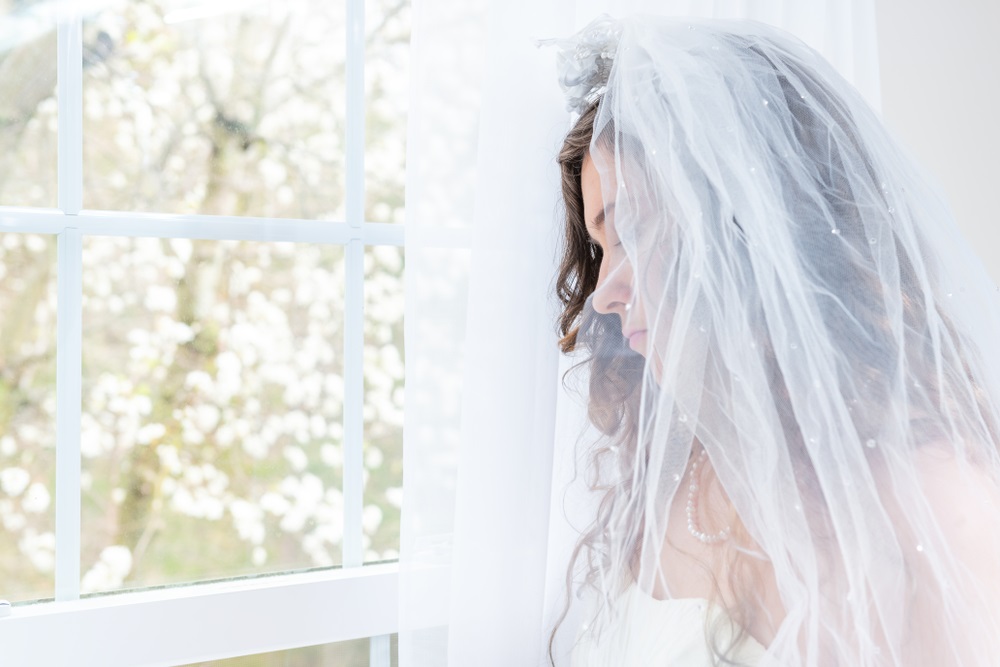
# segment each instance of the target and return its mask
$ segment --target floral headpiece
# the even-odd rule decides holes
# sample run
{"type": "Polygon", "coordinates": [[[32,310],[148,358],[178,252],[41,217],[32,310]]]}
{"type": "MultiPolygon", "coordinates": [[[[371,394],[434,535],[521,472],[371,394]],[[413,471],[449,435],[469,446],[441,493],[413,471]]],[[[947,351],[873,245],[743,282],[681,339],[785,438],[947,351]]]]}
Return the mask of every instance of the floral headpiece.
{"type": "Polygon", "coordinates": [[[567,110],[581,115],[606,89],[622,30],[620,22],[607,15],[602,15],[570,38],[541,40],[538,44],[542,46],[554,45],[558,47],[557,62],[560,84],[567,98],[567,110]]]}

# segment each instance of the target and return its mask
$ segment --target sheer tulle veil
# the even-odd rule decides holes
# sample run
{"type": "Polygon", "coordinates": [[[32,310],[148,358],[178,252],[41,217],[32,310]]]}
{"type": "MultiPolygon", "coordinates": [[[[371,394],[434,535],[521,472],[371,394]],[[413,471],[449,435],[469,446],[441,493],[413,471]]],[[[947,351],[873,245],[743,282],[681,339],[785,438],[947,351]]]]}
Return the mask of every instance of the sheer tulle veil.
{"type": "MultiPolygon", "coordinates": [[[[580,383],[597,439],[580,441],[581,479],[592,489],[596,508],[569,569],[567,603],[584,607],[587,628],[559,626],[557,632],[584,633],[599,642],[620,617],[623,591],[633,585],[648,595],[671,596],[669,526],[685,521],[685,504],[716,483],[727,502],[697,509],[682,531],[707,538],[698,558],[716,579],[712,599],[739,628],[752,628],[769,609],[760,591],[774,590],[779,601],[764,665],[994,665],[1000,663],[1000,345],[1000,295],[937,192],[887,133],[875,112],[819,55],[795,38],[761,23],[637,17],[618,20],[602,17],[572,38],[557,41],[564,87],[574,111],[594,125],[587,153],[600,175],[607,238],[603,247],[589,241],[579,193],[566,188],[567,230],[558,293],[564,305],[563,346],[582,361],[566,380],[580,383]],[[699,460],[710,481],[691,476],[699,460]]],[[[564,176],[580,172],[579,152],[566,150],[561,158],[564,176]]],[[[720,659],[733,653],[724,641],[712,644],[720,659]]]]}

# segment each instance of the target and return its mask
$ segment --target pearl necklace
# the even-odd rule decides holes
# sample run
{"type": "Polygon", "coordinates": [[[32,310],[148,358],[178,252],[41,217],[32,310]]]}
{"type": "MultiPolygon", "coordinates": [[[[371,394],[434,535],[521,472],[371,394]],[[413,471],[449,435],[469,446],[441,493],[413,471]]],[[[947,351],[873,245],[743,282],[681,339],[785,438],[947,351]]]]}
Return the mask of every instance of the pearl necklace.
{"type": "Polygon", "coordinates": [[[715,544],[729,539],[731,529],[728,526],[714,535],[708,535],[701,530],[697,518],[697,494],[699,487],[697,475],[698,468],[707,458],[707,452],[703,449],[692,464],[690,474],[690,484],[688,488],[688,494],[686,507],[687,525],[689,533],[704,544],[715,544]]]}

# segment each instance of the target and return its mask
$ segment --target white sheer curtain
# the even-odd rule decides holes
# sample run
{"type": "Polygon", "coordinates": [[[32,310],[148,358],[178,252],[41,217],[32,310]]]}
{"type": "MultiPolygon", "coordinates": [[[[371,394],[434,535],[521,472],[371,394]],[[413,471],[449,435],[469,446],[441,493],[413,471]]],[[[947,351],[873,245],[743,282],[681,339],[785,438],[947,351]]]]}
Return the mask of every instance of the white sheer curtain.
{"type": "MultiPolygon", "coordinates": [[[[412,80],[407,154],[406,329],[407,388],[400,588],[400,666],[408,667],[545,665],[549,630],[562,600],[565,562],[575,535],[564,509],[564,491],[573,463],[567,455],[584,422],[579,404],[560,389],[560,375],[568,363],[557,353],[552,285],[558,259],[560,179],[555,157],[569,122],[556,81],[554,53],[534,46],[537,39],[570,35],[601,13],[616,15],[638,11],[669,15],[756,19],[790,30],[822,52],[878,108],[878,74],[873,0],[645,0],[414,0],[412,80]]],[[[556,646],[557,665],[564,654],[568,647],[556,646]]]]}

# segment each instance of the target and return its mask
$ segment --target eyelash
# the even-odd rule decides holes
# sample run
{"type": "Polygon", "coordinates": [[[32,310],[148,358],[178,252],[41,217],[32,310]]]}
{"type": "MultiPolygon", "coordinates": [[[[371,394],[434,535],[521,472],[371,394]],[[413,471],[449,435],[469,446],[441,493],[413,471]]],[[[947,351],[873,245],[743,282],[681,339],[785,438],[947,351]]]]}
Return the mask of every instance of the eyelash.
{"type": "MultiPolygon", "coordinates": [[[[590,249],[593,256],[596,257],[597,252],[603,252],[603,248],[592,239],[588,241],[588,245],[590,249]]],[[[613,248],[621,247],[623,244],[622,240],[612,244],[613,248]]]]}

